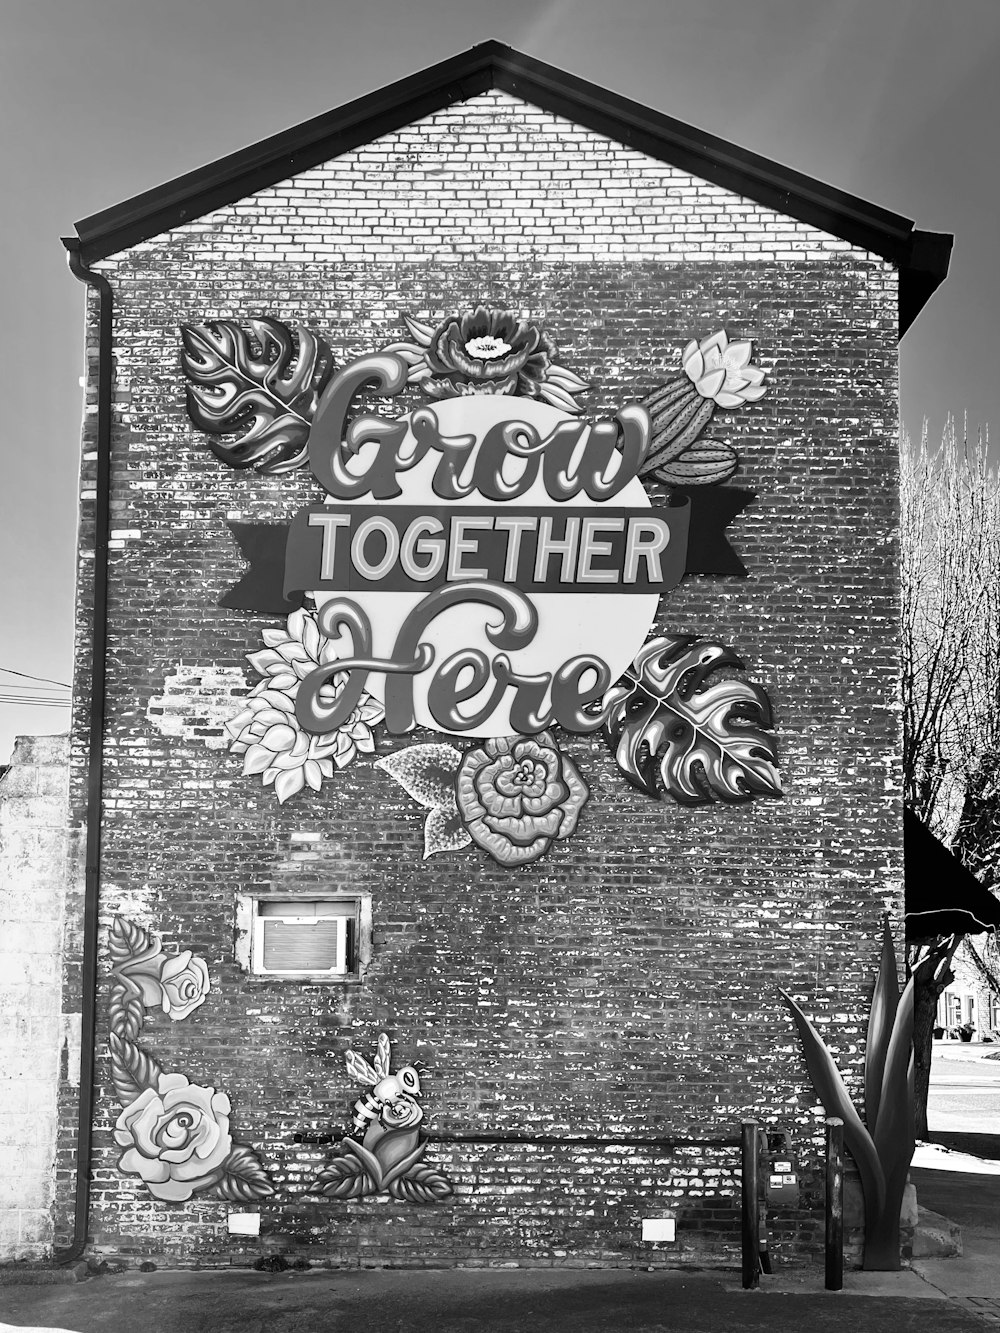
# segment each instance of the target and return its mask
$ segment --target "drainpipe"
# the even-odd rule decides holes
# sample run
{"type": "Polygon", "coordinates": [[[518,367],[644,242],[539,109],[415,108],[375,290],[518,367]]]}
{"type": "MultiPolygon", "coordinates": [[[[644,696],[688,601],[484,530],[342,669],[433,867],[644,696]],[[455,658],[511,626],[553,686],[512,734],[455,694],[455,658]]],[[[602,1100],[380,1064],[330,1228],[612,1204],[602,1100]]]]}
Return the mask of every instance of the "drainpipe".
{"type": "Polygon", "coordinates": [[[97,973],[99,892],[106,664],[108,566],[110,518],[113,299],[111,286],[104,276],[85,267],[79,239],[64,239],[71,273],[98,293],[99,307],[97,451],[94,556],[92,664],[89,721],[85,842],[85,893],[84,898],[81,1015],[81,1063],[76,1144],[74,1227],[71,1244],[54,1252],[56,1261],[65,1265],[79,1260],[87,1243],[90,1191],[96,1024],[95,1019],[97,973]]]}

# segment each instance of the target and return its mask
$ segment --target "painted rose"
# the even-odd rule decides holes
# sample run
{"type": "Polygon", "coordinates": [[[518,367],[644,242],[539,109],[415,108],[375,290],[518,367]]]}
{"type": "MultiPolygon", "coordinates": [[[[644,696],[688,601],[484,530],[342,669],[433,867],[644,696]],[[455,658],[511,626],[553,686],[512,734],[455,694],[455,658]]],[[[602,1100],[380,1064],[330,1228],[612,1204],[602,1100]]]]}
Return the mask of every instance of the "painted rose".
{"type": "Polygon", "coordinates": [[[174,955],[165,957],[160,977],[162,996],[161,1003],[163,1011],[174,1020],[186,1018],[193,1010],[203,1004],[210,989],[210,980],[207,967],[203,959],[193,955],[190,950],[185,950],[174,955]]]}
{"type": "Polygon", "coordinates": [[[146,1008],[160,1008],[174,1020],[181,1020],[202,1004],[211,988],[209,973],[204,961],[187,950],[172,954],[163,954],[158,938],[154,937],[156,948],[144,950],[137,958],[117,967],[114,972],[136,985],[146,1008]]]}
{"type": "Polygon", "coordinates": [[[213,1185],[220,1178],[220,1169],[234,1146],[229,1129],[230,1100],[225,1093],[191,1083],[183,1074],[160,1074],[156,1091],[148,1088],[118,1116],[114,1132],[116,1144],[125,1150],[118,1162],[120,1171],[141,1177],[155,1197],[168,1201],[186,1201],[195,1192],[213,1185]]]}
{"type": "Polygon", "coordinates": [[[573,832],[589,793],[573,761],[561,753],[549,731],[537,735],[490,739],[465,754],[456,775],[456,803],[472,838],[505,867],[529,863],[544,854],[555,839],[568,838],[573,832]]]}

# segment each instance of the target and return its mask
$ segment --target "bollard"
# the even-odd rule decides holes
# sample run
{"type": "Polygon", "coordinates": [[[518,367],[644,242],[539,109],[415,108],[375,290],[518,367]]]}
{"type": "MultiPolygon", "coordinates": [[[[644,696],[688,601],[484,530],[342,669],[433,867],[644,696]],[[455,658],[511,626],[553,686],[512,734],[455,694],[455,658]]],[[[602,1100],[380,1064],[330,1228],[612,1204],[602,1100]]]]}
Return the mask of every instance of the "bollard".
{"type": "Polygon", "coordinates": [[[826,1193],[825,1216],[825,1286],[827,1290],[838,1291],[843,1288],[843,1159],[844,1125],[842,1118],[830,1117],[826,1119],[826,1193]]]}
{"type": "Polygon", "coordinates": [[[742,1289],[758,1288],[760,1279],[760,1228],[759,1213],[758,1126],[756,1122],[743,1122],[742,1127],[742,1289]]]}

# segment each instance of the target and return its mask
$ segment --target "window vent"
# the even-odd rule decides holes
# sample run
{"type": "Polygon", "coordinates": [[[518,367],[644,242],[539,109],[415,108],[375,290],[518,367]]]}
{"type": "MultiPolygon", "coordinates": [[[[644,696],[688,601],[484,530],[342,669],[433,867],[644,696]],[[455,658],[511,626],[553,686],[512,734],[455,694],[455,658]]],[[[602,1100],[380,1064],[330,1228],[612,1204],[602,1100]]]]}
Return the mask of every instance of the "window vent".
{"type": "Polygon", "coordinates": [[[320,973],[343,974],[347,972],[347,918],[300,917],[296,916],[277,917],[269,916],[259,922],[260,966],[254,969],[264,973],[320,973]]]}

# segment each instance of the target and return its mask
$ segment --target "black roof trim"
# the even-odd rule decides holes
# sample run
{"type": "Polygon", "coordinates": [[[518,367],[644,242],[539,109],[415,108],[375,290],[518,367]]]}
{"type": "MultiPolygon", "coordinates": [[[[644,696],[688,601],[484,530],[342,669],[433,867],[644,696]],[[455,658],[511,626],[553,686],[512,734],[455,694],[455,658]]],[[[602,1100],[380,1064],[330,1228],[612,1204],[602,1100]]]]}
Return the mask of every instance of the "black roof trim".
{"type": "Polygon", "coordinates": [[[952,237],[915,231],[911,221],[782,166],[492,40],[238,152],[77,222],[83,262],[88,265],[281,181],[450,105],[492,89],[502,90],[642,152],[885,257],[900,269],[900,337],[947,273],[952,237]]]}

